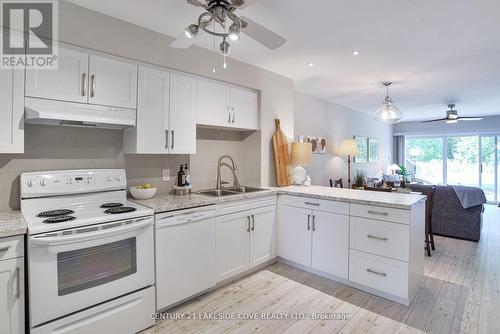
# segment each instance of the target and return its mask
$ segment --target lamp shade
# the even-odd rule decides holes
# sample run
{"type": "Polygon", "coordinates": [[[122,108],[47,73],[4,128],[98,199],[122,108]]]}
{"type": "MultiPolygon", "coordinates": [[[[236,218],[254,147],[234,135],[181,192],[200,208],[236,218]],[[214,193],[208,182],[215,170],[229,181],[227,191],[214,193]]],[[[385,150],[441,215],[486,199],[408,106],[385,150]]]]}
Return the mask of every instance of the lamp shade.
{"type": "Polygon", "coordinates": [[[381,122],[389,124],[394,124],[400,122],[403,116],[401,110],[391,103],[384,103],[384,106],[378,109],[375,114],[374,119],[380,122],[381,122]]]}
{"type": "Polygon", "coordinates": [[[343,139],[338,150],[338,155],[343,156],[358,156],[359,152],[357,143],[355,139],[343,139]]]}
{"type": "Polygon", "coordinates": [[[312,148],[312,144],[311,143],[301,142],[293,142],[291,146],[291,164],[294,165],[298,165],[307,166],[311,165],[312,148]]]}

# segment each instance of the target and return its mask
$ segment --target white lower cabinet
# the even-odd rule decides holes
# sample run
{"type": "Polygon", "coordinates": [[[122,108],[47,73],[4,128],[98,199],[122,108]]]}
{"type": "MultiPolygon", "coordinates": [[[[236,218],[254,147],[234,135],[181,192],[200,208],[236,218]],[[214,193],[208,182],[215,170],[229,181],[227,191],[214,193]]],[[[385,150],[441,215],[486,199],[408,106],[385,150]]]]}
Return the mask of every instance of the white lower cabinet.
{"type": "Polygon", "coordinates": [[[4,334],[18,334],[25,332],[25,307],[24,276],[23,237],[12,237],[10,238],[0,239],[0,333],[4,334]]]}
{"type": "Polygon", "coordinates": [[[283,258],[305,266],[311,266],[311,232],[310,221],[313,210],[288,206],[280,206],[279,219],[279,230],[278,255],[283,258]]]}
{"type": "Polygon", "coordinates": [[[274,205],[218,216],[216,219],[216,263],[217,281],[219,282],[249,270],[249,269],[272,259],[276,257],[276,234],[275,205],[274,205]]]}
{"type": "Polygon", "coordinates": [[[348,244],[349,236],[349,217],[345,215],[319,211],[308,209],[282,205],[280,209],[279,242],[279,256],[287,260],[333,275],[346,279],[348,278],[348,256],[349,248],[348,244]]]}
{"type": "Polygon", "coordinates": [[[346,279],[348,279],[349,238],[349,218],[348,216],[318,211],[313,211],[312,222],[312,261],[311,265],[313,268],[332,275],[346,279]]]}
{"type": "Polygon", "coordinates": [[[249,236],[250,228],[250,219],[248,211],[216,217],[216,263],[217,281],[221,281],[245,271],[249,269],[249,252],[250,240],[249,236]]]}

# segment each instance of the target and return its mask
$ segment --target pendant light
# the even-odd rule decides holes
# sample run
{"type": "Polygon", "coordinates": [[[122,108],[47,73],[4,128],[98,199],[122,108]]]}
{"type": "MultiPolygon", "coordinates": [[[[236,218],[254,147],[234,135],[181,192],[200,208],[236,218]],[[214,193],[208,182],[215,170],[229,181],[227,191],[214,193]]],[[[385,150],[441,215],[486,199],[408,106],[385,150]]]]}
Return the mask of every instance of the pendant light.
{"type": "Polygon", "coordinates": [[[389,94],[389,87],[393,82],[384,82],[383,85],[386,86],[387,92],[386,97],[381,108],[378,109],[374,115],[374,119],[381,122],[390,124],[394,124],[400,122],[403,116],[401,110],[394,105],[392,100],[389,94]]]}

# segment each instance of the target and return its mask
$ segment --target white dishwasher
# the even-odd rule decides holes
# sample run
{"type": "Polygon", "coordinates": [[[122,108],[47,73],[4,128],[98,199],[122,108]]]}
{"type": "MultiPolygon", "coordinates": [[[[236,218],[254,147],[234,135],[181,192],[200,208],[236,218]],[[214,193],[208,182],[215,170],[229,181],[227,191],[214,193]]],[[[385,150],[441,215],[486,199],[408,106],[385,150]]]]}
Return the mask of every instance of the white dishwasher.
{"type": "Polygon", "coordinates": [[[215,286],[216,282],[215,267],[215,206],[197,208],[158,214],[155,216],[156,224],[156,274],[157,310],[163,310],[215,286]]]}

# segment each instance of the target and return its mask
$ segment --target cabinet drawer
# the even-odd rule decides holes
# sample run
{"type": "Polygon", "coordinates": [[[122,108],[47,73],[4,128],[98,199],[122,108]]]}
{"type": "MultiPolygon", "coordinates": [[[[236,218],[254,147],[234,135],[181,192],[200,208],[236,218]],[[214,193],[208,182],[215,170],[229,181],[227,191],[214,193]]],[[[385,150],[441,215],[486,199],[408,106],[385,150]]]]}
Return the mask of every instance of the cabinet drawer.
{"type": "Polygon", "coordinates": [[[19,257],[24,257],[24,236],[16,236],[14,237],[4,238],[0,239],[0,260],[4,260],[19,257]]]}
{"type": "Polygon", "coordinates": [[[349,204],[347,203],[327,200],[315,199],[304,197],[285,195],[280,196],[280,204],[311,209],[328,212],[346,215],[349,215],[349,204]]]}
{"type": "Polygon", "coordinates": [[[393,258],[404,261],[408,261],[409,257],[409,226],[407,225],[385,222],[355,217],[351,217],[350,222],[350,247],[357,250],[393,258]]]}
{"type": "Polygon", "coordinates": [[[410,218],[410,210],[398,209],[367,205],[355,204],[350,204],[350,215],[359,217],[368,218],[399,223],[405,224],[409,224],[410,218]]]}
{"type": "Polygon", "coordinates": [[[349,280],[362,285],[403,298],[408,298],[408,263],[384,257],[361,252],[354,250],[350,250],[349,280]]]}

